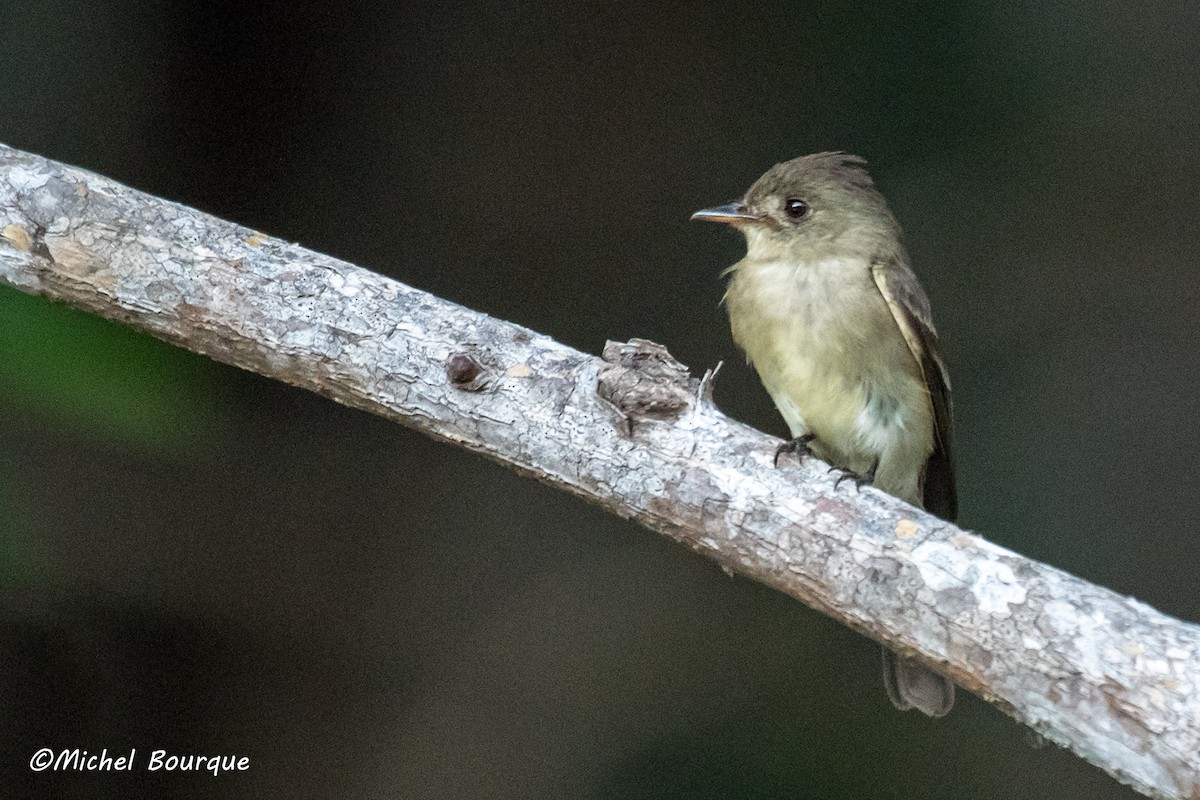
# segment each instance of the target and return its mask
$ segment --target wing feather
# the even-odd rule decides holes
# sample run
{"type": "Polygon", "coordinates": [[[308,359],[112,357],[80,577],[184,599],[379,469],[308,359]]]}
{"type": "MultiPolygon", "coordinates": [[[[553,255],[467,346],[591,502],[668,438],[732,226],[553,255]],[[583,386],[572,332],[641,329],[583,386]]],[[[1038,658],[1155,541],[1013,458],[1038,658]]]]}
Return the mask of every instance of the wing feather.
{"type": "Polygon", "coordinates": [[[934,448],[925,465],[922,481],[923,506],[929,512],[951,522],[957,518],[956,478],[953,457],[952,408],[948,375],[939,350],[928,301],[915,276],[907,264],[897,260],[876,261],[872,266],[873,277],[912,353],[922,372],[931,400],[934,425],[934,448]]]}

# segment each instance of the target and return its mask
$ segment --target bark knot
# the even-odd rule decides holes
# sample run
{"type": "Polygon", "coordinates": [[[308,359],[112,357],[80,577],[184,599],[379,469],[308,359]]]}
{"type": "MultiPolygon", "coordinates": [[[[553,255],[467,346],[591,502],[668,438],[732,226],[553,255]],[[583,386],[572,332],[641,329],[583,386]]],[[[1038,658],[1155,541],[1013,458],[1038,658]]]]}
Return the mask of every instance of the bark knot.
{"type": "Polygon", "coordinates": [[[600,396],[615,406],[630,419],[645,417],[668,419],[678,416],[695,400],[700,383],[692,378],[687,367],[676,360],[664,346],[647,340],[634,338],[627,343],[607,341],[602,354],[603,364],[599,368],[597,391],[600,396]]]}
{"type": "Polygon", "coordinates": [[[446,370],[448,378],[453,385],[466,391],[480,391],[483,387],[483,383],[479,380],[484,372],[484,367],[475,357],[467,353],[460,352],[450,356],[446,364],[446,370]]]}

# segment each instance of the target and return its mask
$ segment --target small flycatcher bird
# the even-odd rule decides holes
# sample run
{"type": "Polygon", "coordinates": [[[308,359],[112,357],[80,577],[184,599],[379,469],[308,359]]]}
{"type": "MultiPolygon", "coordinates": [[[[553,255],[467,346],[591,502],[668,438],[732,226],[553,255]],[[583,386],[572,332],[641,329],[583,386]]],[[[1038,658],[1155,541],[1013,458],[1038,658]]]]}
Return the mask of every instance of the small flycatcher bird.
{"type": "MultiPolygon", "coordinates": [[[[735,343],[744,350],[795,438],[779,451],[815,455],[861,483],[867,483],[952,522],[957,515],[950,388],[926,296],[910,266],[897,221],[863,167],[866,160],[838,151],[803,156],[774,166],[752,185],[741,201],[695,212],[693,219],[729,223],[746,235],[748,255],[726,271],[733,275],[725,297],[735,343]]],[[[954,703],[954,684],[916,661],[883,649],[885,687],[892,702],[900,710],[915,708],[934,718],[947,714],[954,703]]]]}

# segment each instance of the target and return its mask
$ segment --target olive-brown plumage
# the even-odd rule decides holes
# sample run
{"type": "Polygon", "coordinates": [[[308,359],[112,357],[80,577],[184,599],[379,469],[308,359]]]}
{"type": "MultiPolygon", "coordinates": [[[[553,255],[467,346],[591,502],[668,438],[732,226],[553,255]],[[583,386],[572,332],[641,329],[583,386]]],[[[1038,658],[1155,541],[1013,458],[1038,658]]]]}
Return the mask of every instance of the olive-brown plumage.
{"type": "MultiPolygon", "coordinates": [[[[900,227],[862,165],[864,159],[843,153],[820,153],[777,164],[754,183],[741,201],[695,213],[694,218],[731,223],[747,238],[747,256],[732,267],[726,299],[734,340],[745,352],[797,441],[821,459],[870,481],[880,489],[951,521],[957,513],[953,460],[950,390],[927,300],[902,245],[900,227]]],[[[953,684],[916,661],[884,650],[884,674],[889,696],[899,709],[917,708],[930,716],[941,717],[954,705],[953,684]]]]}

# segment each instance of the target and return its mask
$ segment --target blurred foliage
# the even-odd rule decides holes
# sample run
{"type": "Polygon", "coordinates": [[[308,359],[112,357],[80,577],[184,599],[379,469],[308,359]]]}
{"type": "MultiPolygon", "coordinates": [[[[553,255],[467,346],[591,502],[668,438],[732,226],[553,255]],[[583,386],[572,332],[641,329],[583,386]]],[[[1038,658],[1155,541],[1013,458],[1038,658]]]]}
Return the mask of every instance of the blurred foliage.
{"type": "MultiPolygon", "coordinates": [[[[10,417],[9,426],[26,419],[23,428],[55,429],[54,438],[94,439],[162,461],[185,461],[196,456],[190,452],[211,433],[216,417],[212,404],[212,373],[207,360],[123,326],[49,300],[0,286],[0,405],[10,417]]],[[[35,516],[36,504],[15,503],[16,489],[28,478],[13,471],[0,459],[0,588],[45,580],[52,563],[36,545],[43,531],[35,516]]]]}
{"type": "Polygon", "coordinates": [[[206,430],[215,419],[211,403],[212,375],[205,359],[123,326],[48,300],[0,286],[0,401],[11,410],[41,418],[45,424],[72,427],[82,434],[97,435],[165,457],[206,430]]]}

